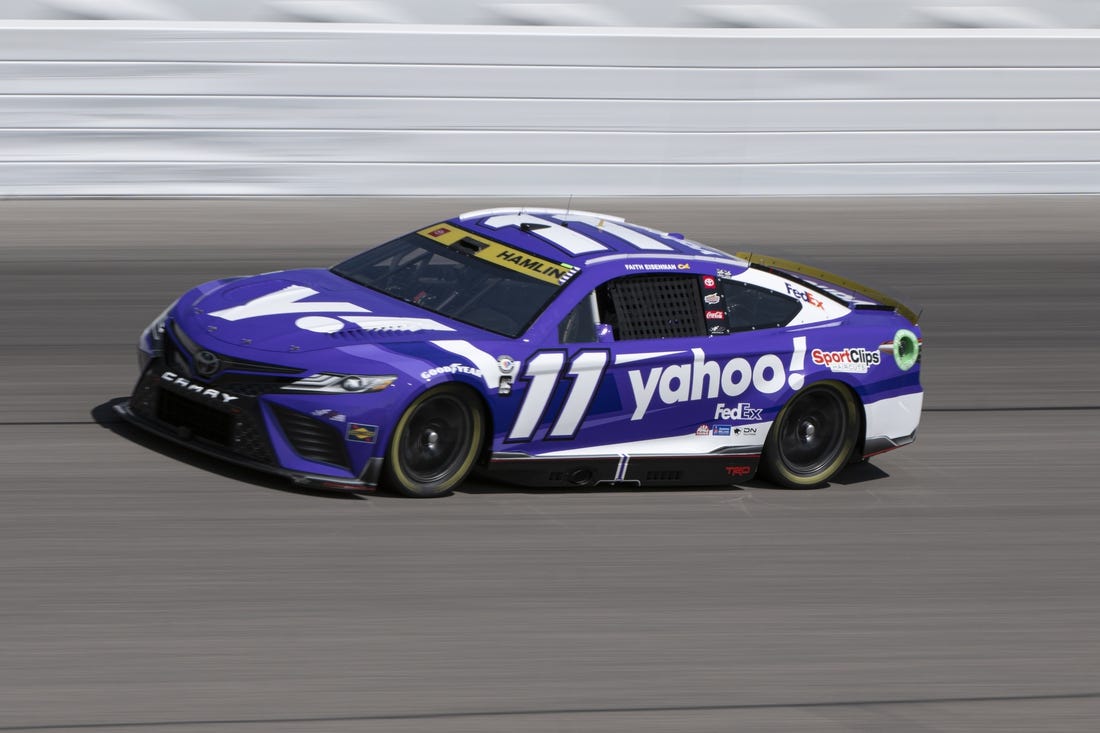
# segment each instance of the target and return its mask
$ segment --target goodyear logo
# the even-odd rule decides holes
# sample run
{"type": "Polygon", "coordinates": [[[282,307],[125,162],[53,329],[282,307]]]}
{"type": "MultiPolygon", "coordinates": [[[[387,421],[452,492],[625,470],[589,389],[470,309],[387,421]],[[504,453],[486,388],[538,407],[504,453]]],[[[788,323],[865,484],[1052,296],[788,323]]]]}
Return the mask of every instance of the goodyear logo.
{"type": "Polygon", "coordinates": [[[379,426],[355,423],[348,423],[346,435],[348,441],[361,442],[370,444],[375,442],[379,426]]]}

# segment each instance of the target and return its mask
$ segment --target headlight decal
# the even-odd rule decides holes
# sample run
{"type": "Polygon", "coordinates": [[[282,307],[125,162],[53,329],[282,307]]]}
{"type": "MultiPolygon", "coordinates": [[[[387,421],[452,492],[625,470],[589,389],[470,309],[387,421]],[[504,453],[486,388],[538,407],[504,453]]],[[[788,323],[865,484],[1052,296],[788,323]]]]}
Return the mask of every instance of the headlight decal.
{"type": "Polygon", "coordinates": [[[296,381],[283,387],[287,391],[338,394],[371,393],[380,391],[390,386],[397,379],[397,375],[357,375],[326,373],[317,373],[296,381]]]}

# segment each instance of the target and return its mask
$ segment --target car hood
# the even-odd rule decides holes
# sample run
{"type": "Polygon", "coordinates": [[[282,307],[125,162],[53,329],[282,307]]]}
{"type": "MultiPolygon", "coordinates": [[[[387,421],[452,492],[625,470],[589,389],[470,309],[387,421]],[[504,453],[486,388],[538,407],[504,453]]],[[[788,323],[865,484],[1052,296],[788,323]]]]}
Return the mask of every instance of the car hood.
{"type": "Polygon", "coordinates": [[[199,288],[181,302],[174,317],[186,332],[237,346],[276,352],[299,352],[369,343],[387,343],[484,336],[486,332],[374,291],[322,269],[309,269],[268,273],[199,288]]]}

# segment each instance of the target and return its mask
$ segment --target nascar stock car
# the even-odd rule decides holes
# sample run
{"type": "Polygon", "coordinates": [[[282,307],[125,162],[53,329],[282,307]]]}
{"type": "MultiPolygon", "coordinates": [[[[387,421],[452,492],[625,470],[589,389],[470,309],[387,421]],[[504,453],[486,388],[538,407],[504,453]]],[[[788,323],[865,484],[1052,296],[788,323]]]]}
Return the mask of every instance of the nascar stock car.
{"type": "Polygon", "coordinates": [[[910,443],[917,432],[923,395],[919,380],[921,337],[914,312],[878,292],[804,265],[755,255],[734,256],[687,239],[596,213],[555,209],[507,208],[466,213],[376,246],[330,269],[300,269],[208,282],[186,293],[143,331],[139,344],[141,374],[130,399],[115,408],[125,419],[154,433],[224,459],[287,477],[302,486],[363,491],[381,485],[411,496],[439,496],[459,486],[475,467],[505,482],[528,486],[699,486],[740,484],[758,473],[787,488],[824,485],[846,464],[910,443]]]}

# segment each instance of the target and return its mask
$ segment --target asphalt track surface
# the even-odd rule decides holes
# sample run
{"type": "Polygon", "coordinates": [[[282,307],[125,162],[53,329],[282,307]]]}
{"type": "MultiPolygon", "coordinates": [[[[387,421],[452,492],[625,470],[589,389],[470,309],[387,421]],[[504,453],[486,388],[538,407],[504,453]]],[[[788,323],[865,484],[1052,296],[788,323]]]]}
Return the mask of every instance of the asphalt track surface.
{"type": "Polygon", "coordinates": [[[451,497],[430,501],[296,492],[273,480],[195,456],[113,422],[106,404],[128,392],[135,376],[134,340],[143,326],[186,286],[214,277],[336,261],[367,244],[449,214],[498,202],[417,200],[135,201],[0,201],[0,733],[11,731],[311,731],[536,731],[1096,731],[1100,716],[1100,328],[1100,199],[1023,198],[994,200],[742,200],[574,201],[574,207],[612,211],[718,245],[793,257],[851,276],[924,309],[926,410],[918,443],[850,470],[821,491],[786,491],[755,482],[735,490],[527,491],[476,481],[451,497]]]}

